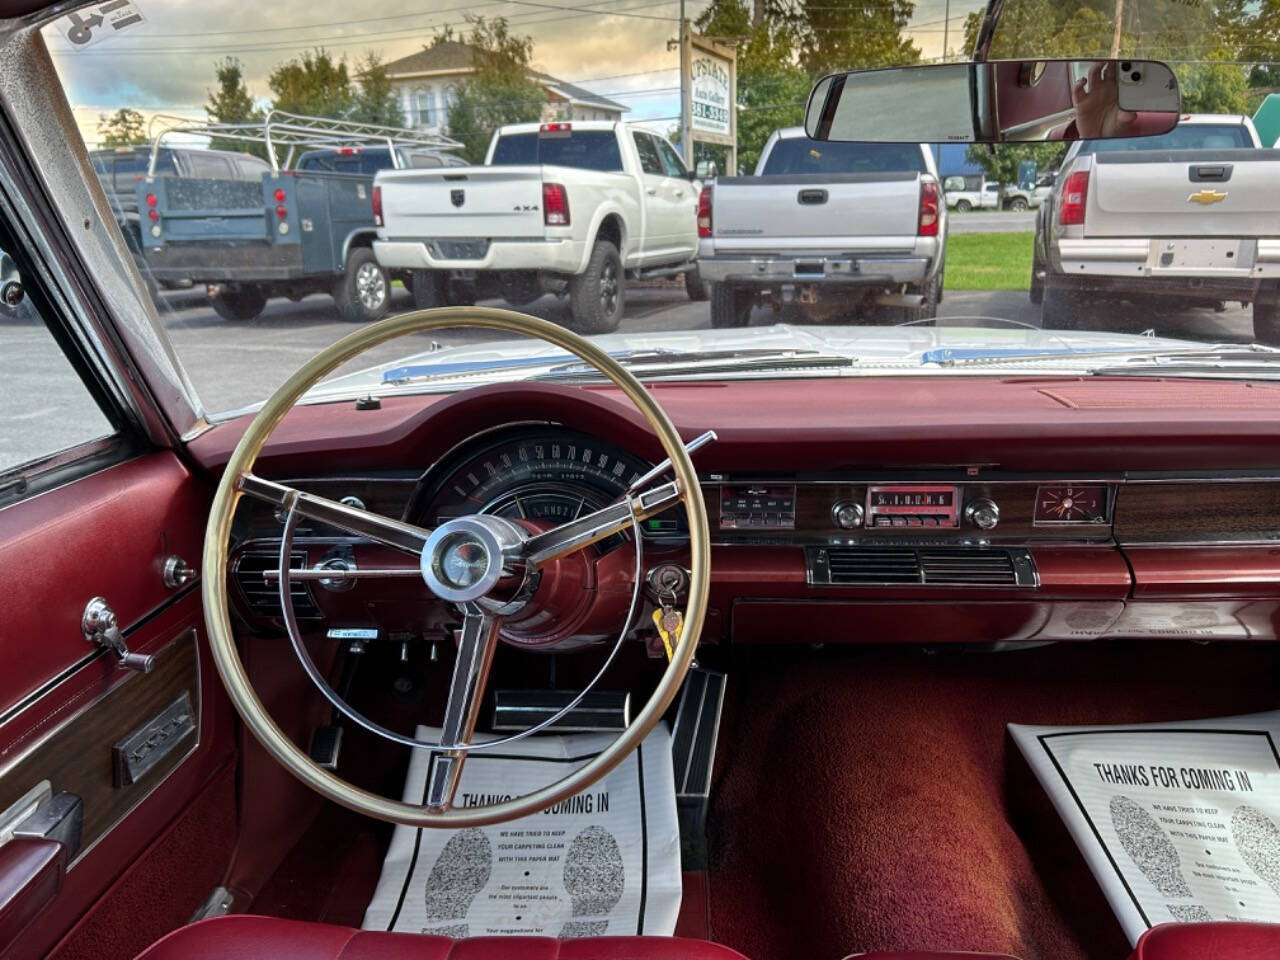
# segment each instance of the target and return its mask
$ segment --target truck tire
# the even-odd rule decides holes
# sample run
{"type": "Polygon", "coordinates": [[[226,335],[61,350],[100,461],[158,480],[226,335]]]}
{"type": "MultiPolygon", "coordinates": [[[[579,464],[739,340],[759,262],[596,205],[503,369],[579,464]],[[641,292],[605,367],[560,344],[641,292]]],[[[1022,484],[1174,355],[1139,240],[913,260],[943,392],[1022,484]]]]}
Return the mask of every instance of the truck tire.
{"type": "Polygon", "coordinates": [[[415,309],[431,309],[448,305],[448,274],[439,271],[429,270],[413,270],[410,274],[409,289],[413,296],[415,309]]]}
{"type": "Polygon", "coordinates": [[[1026,199],[1020,196],[1016,196],[1008,202],[1008,210],[1016,212],[1025,212],[1028,208],[1028,204],[1026,199]]]}
{"type": "Polygon", "coordinates": [[[922,292],[923,301],[919,307],[908,307],[903,309],[902,323],[920,324],[936,319],[941,290],[942,280],[940,275],[934,277],[922,292]]]}
{"type": "Polygon", "coordinates": [[[390,282],[387,272],[377,261],[372,250],[366,247],[357,247],[349,251],[344,275],[334,283],[332,294],[337,304],[339,312],[344,320],[355,323],[367,323],[381,319],[388,312],[390,301],[390,282]]]}
{"type": "Polygon", "coordinates": [[[1280,292],[1267,290],[1263,288],[1259,293],[1252,306],[1253,320],[1253,335],[1256,342],[1271,346],[1280,346],[1280,292]]]}
{"type": "Polygon", "coordinates": [[[703,302],[708,300],[709,296],[708,284],[702,280],[699,268],[695,266],[684,274],[685,289],[689,300],[693,302],[703,302]]]}
{"type": "Polygon", "coordinates": [[[731,287],[727,282],[711,283],[710,303],[711,326],[718,329],[725,328],[745,327],[749,325],[752,306],[751,297],[744,291],[731,287]]]}
{"type": "Polygon", "coordinates": [[[966,199],[960,199],[956,204],[955,209],[959,212],[969,212],[972,208],[972,204],[966,199]]]}
{"type": "Polygon", "coordinates": [[[1041,307],[1041,329],[1070,330],[1079,329],[1084,322],[1085,306],[1082,300],[1078,295],[1059,287],[1047,284],[1043,288],[1041,307]]]}
{"type": "Polygon", "coordinates": [[[570,280],[570,310],[576,327],[580,333],[595,334],[612,332],[618,328],[625,306],[625,275],[617,247],[610,240],[598,239],[595,244],[586,271],[570,280]]]}
{"type": "Polygon", "coordinates": [[[257,318],[266,306],[267,298],[260,288],[247,286],[231,291],[221,291],[212,298],[210,302],[213,309],[223,320],[234,321],[248,321],[257,318]]]}

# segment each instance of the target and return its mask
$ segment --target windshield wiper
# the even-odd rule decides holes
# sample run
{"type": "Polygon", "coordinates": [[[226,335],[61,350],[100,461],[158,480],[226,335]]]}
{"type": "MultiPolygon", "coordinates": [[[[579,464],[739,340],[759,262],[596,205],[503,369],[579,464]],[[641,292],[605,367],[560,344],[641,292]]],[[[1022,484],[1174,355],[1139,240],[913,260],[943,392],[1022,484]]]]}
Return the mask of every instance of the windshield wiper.
{"type": "Polygon", "coordinates": [[[923,352],[920,362],[955,367],[1061,360],[1073,358],[1125,358],[1112,366],[1091,368],[1089,372],[1133,369],[1150,374],[1152,365],[1172,363],[1199,364],[1246,359],[1261,364],[1280,361],[1280,349],[1259,345],[1217,344],[1189,347],[1185,350],[1165,350],[1140,352],[1131,347],[1080,348],[1065,344],[1061,347],[1041,348],[1007,347],[981,348],[939,348],[923,352]]]}
{"type": "MultiPolygon", "coordinates": [[[[700,351],[644,351],[618,358],[628,370],[652,377],[693,373],[725,373],[762,370],[829,369],[845,369],[857,364],[856,358],[809,349],[760,349],[700,351]]],[[[552,368],[534,379],[572,380],[598,378],[600,373],[580,360],[552,368]]]]}
{"type": "Polygon", "coordinates": [[[1169,374],[1194,374],[1200,376],[1241,376],[1261,371],[1271,375],[1275,374],[1274,367],[1280,363],[1280,349],[1254,344],[1233,346],[1223,345],[1197,350],[1164,352],[1131,356],[1125,362],[1094,367],[1089,370],[1090,375],[1106,375],[1159,376],[1169,374]]]}

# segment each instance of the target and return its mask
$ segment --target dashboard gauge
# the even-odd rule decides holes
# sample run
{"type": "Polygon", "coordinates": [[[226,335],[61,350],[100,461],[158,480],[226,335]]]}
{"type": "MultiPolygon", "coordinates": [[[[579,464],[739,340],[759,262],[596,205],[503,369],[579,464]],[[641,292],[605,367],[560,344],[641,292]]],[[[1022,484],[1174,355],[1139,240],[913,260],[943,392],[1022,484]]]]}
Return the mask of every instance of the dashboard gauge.
{"type": "MultiPolygon", "coordinates": [[[[599,439],[583,433],[547,428],[485,436],[440,466],[439,474],[427,478],[410,520],[431,527],[458,516],[480,512],[556,526],[614,502],[651,467],[648,463],[599,439]]],[[[642,522],[642,531],[647,537],[681,535],[685,528],[683,511],[678,509],[642,522]]],[[[627,540],[621,534],[600,544],[605,551],[627,540]]]]}
{"type": "Polygon", "coordinates": [[[1038,487],[1034,515],[1034,523],[1102,524],[1107,522],[1108,490],[1107,485],[1056,485],[1038,487]]]}

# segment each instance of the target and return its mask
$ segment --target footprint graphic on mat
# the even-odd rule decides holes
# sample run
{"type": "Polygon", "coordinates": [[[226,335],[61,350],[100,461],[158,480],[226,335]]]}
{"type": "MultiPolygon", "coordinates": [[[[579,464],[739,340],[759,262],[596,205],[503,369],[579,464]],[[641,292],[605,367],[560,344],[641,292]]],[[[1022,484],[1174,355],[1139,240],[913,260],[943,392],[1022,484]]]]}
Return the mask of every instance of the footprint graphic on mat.
{"type": "Polygon", "coordinates": [[[459,939],[469,937],[469,926],[465,921],[473,900],[488,882],[492,869],[492,847],[486,835],[479,829],[471,828],[459,832],[446,843],[429,874],[425,890],[425,913],[428,926],[423,932],[459,939]]]}
{"type": "Polygon", "coordinates": [[[1112,824],[1124,850],[1143,874],[1164,897],[1190,897],[1192,893],[1182,873],[1179,855],[1170,838],[1143,806],[1125,795],[1116,795],[1111,799],[1109,807],[1112,824]]]}
{"type": "Polygon", "coordinates": [[[1231,820],[1232,837],[1242,858],[1254,873],[1280,895],[1280,830],[1272,819],[1257,809],[1247,806],[1241,806],[1234,811],[1231,820]]]}
{"type": "Polygon", "coordinates": [[[561,938],[574,938],[605,935],[609,925],[608,915],[621,899],[624,888],[624,864],[616,839],[608,830],[594,825],[583,829],[571,843],[565,857],[563,879],[565,888],[570,897],[573,919],[566,921],[560,933],[561,938]]]}

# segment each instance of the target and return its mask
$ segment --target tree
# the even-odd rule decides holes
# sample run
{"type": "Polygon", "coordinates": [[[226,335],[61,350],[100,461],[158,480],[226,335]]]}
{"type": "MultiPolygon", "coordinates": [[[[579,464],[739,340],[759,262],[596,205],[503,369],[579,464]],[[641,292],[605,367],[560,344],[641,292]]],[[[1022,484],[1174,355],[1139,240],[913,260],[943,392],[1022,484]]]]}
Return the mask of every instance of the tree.
{"type": "Polygon", "coordinates": [[[148,143],[145,118],[139,111],[122,107],[109,117],[100,114],[97,127],[102,147],[114,147],[140,145],[148,143]]]}
{"type": "Polygon", "coordinates": [[[335,59],[323,48],[305,52],[300,57],[277,66],[269,76],[268,83],[275,95],[274,108],[291,113],[319,117],[342,119],[350,115],[356,104],[356,93],[344,58],[335,59]]]}
{"type": "Polygon", "coordinates": [[[812,78],[835,72],[912,64],[920,61],[921,51],[904,31],[910,22],[916,5],[914,0],[845,0],[839,4],[826,0],[802,0],[800,11],[799,52],[800,63],[812,78]]]}
{"type": "MultiPolygon", "coordinates": [[[[262,110],[257,108],[244,80],[242,63],[236,58],[229,57],[215,63],[216,90],[209,92],[205,110],[210,122],[227,123],[260,123],[263,118],[262,110]]],[[[215,137],[211,139],[210,148],[247,152],[267,160],[265,145],[215,137]]]]}
{"type": "Polygon", "coordinates": [[[354,97],[354,107],[349,118],[361,122],[401,127],[404,121],[398,97],[379,54],[370,51],[361,62],[357,74],[359,85],[354,97]]]}
{"type": "MultiPolygon", "coordinates": [[[[544,90],[534,77],[530,66],[533,44],[531,37],[512,34],[505,18],[488,19],[468,16],[471,32],[462,39],[472,50],[474,72],[457,90],[448,115],[448,135],[463,144],[461,154],[474,164],[482,161],[494,131],[503,125],[535,121],[541,118],[547,99],[544,90]]],[[[433,45],[459,40],[450,29],[437,34],[433,45]]]]}

